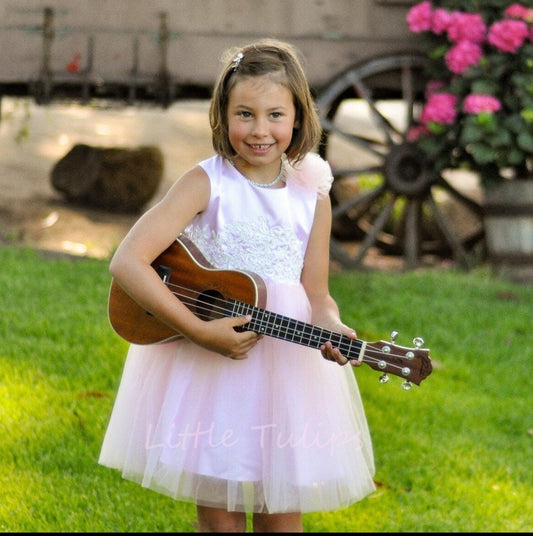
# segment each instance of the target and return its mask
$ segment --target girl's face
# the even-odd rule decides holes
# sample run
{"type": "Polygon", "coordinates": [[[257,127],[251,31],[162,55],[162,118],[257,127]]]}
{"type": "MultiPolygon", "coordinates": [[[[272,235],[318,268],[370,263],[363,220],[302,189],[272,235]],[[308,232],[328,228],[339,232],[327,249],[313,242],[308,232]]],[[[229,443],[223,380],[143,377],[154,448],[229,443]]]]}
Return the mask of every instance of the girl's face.
{"type": "Polygon", "coordinates": [[[235,162],[242,171],[251,178],[258,179],[271,179],[279,172],[280,158],[289,146],[292,138],[293,130],[296,126],[295,121],[296,112],[292,95],[289,89],[266,76],[244,78],[238,81],[230,91],[227,114],[229,138],[231,144],[237,155],[235,162]]]}

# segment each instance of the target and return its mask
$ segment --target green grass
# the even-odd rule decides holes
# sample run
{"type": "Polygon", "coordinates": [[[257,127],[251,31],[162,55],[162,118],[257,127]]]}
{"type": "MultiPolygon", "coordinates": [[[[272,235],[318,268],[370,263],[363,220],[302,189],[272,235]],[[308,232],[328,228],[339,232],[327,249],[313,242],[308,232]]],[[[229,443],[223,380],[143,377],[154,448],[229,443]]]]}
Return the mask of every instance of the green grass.
{"type": "MultiPolygon", "coordinates": [[[[374,443],[377,492],[345,510],[304,515],[305,530],[309,532],[522,532],[533,530],[532,429],[533,288],[496,280],[483,268],[468,273],[438,270],[402,274],[345,272],[332,275],[331,288],[343,312],[344,320],[356,328],[360,337],[370,341],[387,339],[392,329],[400,332],[397,343],[409,347],[414,336],[422,336],[430,348],[435,370],[421,385],[406,391],[401,388],[402,379],[393,376],[388,384],[379,384],[377,372],[364,365],[356,371],[374,443]]],[[[195,532],[195,509],[122,479],[119,474],[96,463],[122,369],[127,344],[114,334],[107,321],[107,294],[110,280],[106,261],[86,259],[56,259],[25,248],[7,247],[0,249],[1,316],[0,325],[0,530],[7,532],[131,532],[195,532]]]]}

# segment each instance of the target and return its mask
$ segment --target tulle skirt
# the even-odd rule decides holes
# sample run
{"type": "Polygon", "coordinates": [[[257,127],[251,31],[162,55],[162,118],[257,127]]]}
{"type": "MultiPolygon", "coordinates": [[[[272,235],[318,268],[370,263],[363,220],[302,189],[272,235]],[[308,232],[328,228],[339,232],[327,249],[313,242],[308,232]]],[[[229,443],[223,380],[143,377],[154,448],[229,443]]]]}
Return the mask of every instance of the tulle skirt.
{"type": "MultiPolygon", "coordinates": [[[[131,345],[129,350],[111,417],[102,446],[99,464],[120,470],[125,478],[179,500],[234,511],[273,513],[333,510],[356,502],[374,491],[374,465],[371,441],[362,403],[352,368],[324,360],[318,350],[264,336],[245,360],[233,360],[205,350],[184,339],[155,345],[131,345]]],[[[277,285],[269,289],[267,309],[308,322],[309,305],[302,287],[298,285],[277,285]]]]}

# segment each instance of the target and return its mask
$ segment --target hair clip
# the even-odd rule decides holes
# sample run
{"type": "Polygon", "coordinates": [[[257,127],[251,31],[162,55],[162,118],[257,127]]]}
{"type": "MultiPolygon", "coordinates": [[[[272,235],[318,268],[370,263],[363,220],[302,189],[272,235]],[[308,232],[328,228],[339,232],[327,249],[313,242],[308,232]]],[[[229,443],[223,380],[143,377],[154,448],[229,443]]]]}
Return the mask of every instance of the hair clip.
{"type": "Polygon", "coordinates": [[[237,56],[232,60],[233,70],[234,71],[236,71],[239,66],[240,63],[244,56],[242,52],[241,52],[237,54],[237,56]]]}

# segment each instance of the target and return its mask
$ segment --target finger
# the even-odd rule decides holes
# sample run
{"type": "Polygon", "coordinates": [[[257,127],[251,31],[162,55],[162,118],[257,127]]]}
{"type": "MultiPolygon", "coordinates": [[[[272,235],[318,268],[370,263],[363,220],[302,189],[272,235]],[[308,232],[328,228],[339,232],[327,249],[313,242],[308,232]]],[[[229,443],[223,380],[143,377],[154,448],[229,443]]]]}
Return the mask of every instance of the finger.
{"type": "Polygon", "coordinates": [[[329,361],[337,361],[338,357],[338,353],[336,353],[331,342],[328,341],[320,347],[320,349],[323,358],[328,360],[329,361]]]}
{"type": "Polygon", "coordinates": [[[327,360],[336,362],[341,365],[344,365],[348,363],[348,359],[343,356],[338,348],[333,347],[330,341],[321,346],[321,352],[323,357],[327,360]]]}
{"type": "Polygon", "coordinates": [[[330,341],[327,342],[321,346],[321,352],[324,358],[330,361],[334,361],[335,359],[333,355],[333,347],[330,341]]]}
{"type": "Polygon", "coordinates": [[[336,348],[334,348],[333,351],[333,355],[335,360],[338,364],[342,366],[347,364],[348,363],[348,359],[343,356],[340,351],[336,348]]]}
{"type": "Polygon", "coordinates": [[[233,355],[226,356],[233,360],[243,360],[248,358],[248,355],[245,353],[241,354],[235,355],[233,355]]]}
{"type": "Polygon", "coordinates": [[[245,315],[247,316],[231,317],[227,319],[230,323],[234,330],[238,332],[242,332],[249,331],[246,326],[252,319],[252,315],[245,315]]]}
{"type": "Polygon", "coordinates": [[[234,325],[235,326],[243,326],[250,322],[252,320],[252,316],[251,315],[248,315],[244,316],[234,317],[232,318],[234,325]]]}

